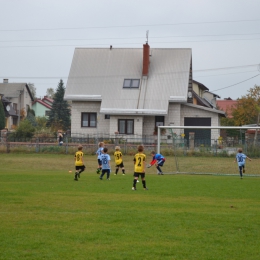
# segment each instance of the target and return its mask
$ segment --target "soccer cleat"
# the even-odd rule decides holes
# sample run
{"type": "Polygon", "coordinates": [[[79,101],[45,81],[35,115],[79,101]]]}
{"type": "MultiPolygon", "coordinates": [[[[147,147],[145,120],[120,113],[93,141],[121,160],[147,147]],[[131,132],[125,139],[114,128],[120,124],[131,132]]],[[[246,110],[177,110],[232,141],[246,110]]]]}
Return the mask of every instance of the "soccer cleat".
{"type": "Polygon", "coordinates": [[[107,180],[110,180],[110,178],[107,178],[107,180]]]}
{"type": "Polygon", "coordinates": [[[126,174],[121,174],[124,176],[126,174]]]}
{"type": "Polygon", "coordinates": [[[136,188],[134,187],[132,187],[132,190],[136,190],[136,188]]]}
{"type": "Polygon", "coordinates": [[[102,180],[101,176],[99,179],[102,180]]]}
{"type": "Polygon", "coordinates": [[[147,186],[145,189],[144,187],[144,190],[148,190],[147,186]]]}
{"type": "Polygon", "coordinates": [[[136,181],[139,182],[139,180],[136,181]]]}
{"type": "Polygon", "coordinates": [[[164,175],[162,172],[159,174],[164,175]]]}
{"type": "Polygon", "coordinates": [[[118,175],[116,173],[113,175],[118,175]]]}
{"type": "Polygon", "coordinates": [[[76,178],[73,179],[76,181],[78,181],[78,179],[76,178]]]}

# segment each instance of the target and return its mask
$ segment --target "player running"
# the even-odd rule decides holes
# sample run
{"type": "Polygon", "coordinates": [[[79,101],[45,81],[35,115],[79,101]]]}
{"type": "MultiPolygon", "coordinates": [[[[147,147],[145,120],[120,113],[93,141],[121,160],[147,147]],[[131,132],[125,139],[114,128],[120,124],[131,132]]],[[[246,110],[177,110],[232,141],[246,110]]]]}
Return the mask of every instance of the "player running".
{"type": "Polygon", "coordinates": [[[242,148],[239,148],[234,162],[237,162],[238,164],[239,171],[241,179],[243,178],[243,176],[242,172],[245,173],[245,162],[246,158],[249,159],[250,162],[252,160],[244,154],[242,150],[242,148]]]}
{"type": "Polygon", "coordinates": [[[120,148],[121,147],[117,146],[116,145],[114,154],[116,167],[115,174],[113,175],[117,175],[117,174],[119,170],[120,167],[122,170],[122,174],[125,175],[125,171],[122,157],[122,151],[121,153],[120,148]]]}

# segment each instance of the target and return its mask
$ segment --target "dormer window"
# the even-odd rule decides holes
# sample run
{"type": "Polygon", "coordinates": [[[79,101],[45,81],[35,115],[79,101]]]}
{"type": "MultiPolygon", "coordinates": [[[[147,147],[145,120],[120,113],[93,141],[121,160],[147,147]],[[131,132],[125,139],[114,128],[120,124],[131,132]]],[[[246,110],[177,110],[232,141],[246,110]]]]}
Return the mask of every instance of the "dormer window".
{"type": "Polygon", "coordinates": [[[124,83],[123,88],[139,88],[140,80],[141,79],[124,79],[124,83]]]}

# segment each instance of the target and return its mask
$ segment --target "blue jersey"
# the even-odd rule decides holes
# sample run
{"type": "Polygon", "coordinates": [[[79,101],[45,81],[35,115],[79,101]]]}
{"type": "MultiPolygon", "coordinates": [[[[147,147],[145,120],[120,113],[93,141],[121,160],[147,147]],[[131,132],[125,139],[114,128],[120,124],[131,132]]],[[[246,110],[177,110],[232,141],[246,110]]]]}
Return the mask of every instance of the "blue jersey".
{"type": "Polygon", "coordinates": [[[153,160],[155,160],[159,161],[163,159],[165,159],[163,158],[165,157],[160,154],[156,154],[153,156],[153,160]]]}
{"type": "Polygon", "coordinates": [[[237,153],[236,158],[236,160],[238,164],[238,166],[242,166],[245,165],[245,159],[248,157],[244,154],[242,153],[237,153]]]}
{"type": "Polygon", "coordinates": [[[102,154],[101,156],[102,166],[102,170],[106,169],[110,169],[109,160],[110,162],[110,155],[106,154],[102,154]]]}
{"type": "Polygon", "coordinates": [[[96,151],[97,156],[98,155],[97,159],[101,159],[101,155],[103,154],[103,149],[105,148],[101,147],[97,149],[99,150],[96,151]]]}

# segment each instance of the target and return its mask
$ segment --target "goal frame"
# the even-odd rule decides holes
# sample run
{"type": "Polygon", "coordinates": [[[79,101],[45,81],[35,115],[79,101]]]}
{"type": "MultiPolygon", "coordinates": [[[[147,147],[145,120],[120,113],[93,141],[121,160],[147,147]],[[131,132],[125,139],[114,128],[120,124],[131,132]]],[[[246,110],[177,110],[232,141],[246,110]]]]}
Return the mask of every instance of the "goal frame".
{"type": "Polygon", "coordinates": [[[208,130],[217,129],[233,129],[242,130],[246,130],[250,129],[257,130],[257,133],[260,129],[260,126],[247,126],[249,127],[241,126],[158,126],[157,139],[157,153],[160,153],[161,135],[161,130],[164,129],[210,129],[208,130]]]}

